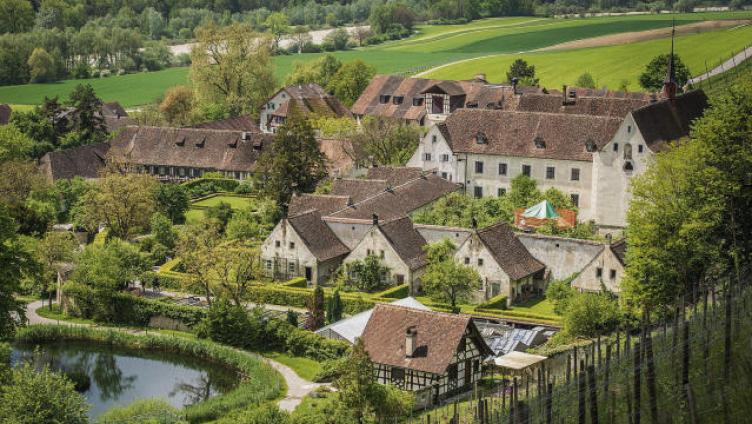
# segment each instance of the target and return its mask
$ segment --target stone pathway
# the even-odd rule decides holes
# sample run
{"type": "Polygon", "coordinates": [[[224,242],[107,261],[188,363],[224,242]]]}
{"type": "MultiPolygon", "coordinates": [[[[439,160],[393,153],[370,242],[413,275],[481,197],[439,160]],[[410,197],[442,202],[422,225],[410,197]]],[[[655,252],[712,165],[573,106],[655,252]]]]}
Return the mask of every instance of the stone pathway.
{"type": "MultiPolygon", "coordinates": [[[[263,358],[267,363],[281,374],[285,380],[287,388],[286,396],[277,402],[280,409],[290,412],[294,410],[301,402],[303,398],[317,388],[326,384],[311,382],[302,378],[290,367],[268,358],[263,358]]],[[[39,300],[27,304],[26,309],[26,315],[29,325],[46,324],[53,324],[75,326],[81,326],[98,327],[104,329],[108,327],[100,327],[96,325],[75,323],[50,319],[40,316],[36,311],[41,307],[46,305],[46,301],[39,300]]],[[[127,333],[136,334],[145,334],[144,330],[130,329],[127,333]]],[[[162,333],[154,332],[151,335],[159,335],[162,333]]]]}

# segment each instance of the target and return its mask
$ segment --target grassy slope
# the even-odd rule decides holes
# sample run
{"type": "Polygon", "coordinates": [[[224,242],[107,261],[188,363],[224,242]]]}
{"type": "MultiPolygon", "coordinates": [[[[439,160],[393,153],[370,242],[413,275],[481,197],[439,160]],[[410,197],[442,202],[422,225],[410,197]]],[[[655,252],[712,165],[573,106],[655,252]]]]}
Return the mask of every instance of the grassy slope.
{"type": "Polygon", "coordinates": [[[732,70],[725,72],[699,84],[698,87],[702,88],[711,98],[721,95],[734,85],[745,82],[748,83],[752,82],[752,56],[732,70]]]}
{"type": "Polygon", "coordinates": [[[291,356],[285,353],[271,352],[264,352],[263,355],[267,357],[283,364],[293,369],[298,376],[311,382],[321,370],[321,366],[320,362],[304,357],[291,356]]]}
{"type": "MultiPolygon", "coordinates": [[[[362,59],[375,67],[379,73],[408,72],[468,58],[501,53],[511,53],[539,48],[566,41],[627,31],[634,31],[670,26],[672,15],[646,15],[637,16],[573,19],[553,19],[530,17],[496,18],[475,21],[465,25],[420,26],[418,36],[369,48],[333,53],[343,61],[362,59]]],[[[171,86],[188,83],[188,68],[173,68],[159,72],[134,74],[87,80],[105,101],[120,101],[126,108],[152,102],[171,86]]],[[[0,103],[21,104],[37,104],[46,96],[56,96],[65,97],[82,80],[69,80],[57,83],[0,87],[0,103]]],[[[295,62],[313,60],[322,54],[304,54],[274,57],[277,80],[282,81],[292,68],[295,62]]],[[[687,23],[711,19],[752,17],[752,12],[736,13],[675,14],[678,23],[687,23]]],[[[464,79],[483,69],[478,69],[479,62],[473,61],[450,68],[436,75],[460,75],[464,79]]],[[[498,68],[495,73],[485,69],[488,76],[497,77],[501,73],[498,68]]],[[[579,62],[594,63],[593,56],[579,62]]],[[[507,63],[503,58],[499,58],[499,63],[507,63]]],[[[483,67],[490,68],[497,65],[490,64],[483,67]]],[[[622,77],[613,77],[618,82],[622,77]]]]}
{"type": "MultiPolygon", "coordinates": [[[[624,78],[629,81],[629,89],[639,90],[638,78],[647,62],[655,56],[669,50],[670,42],[666,39],[658,39],[631,44],[565,51],[530,53],[517,55],[505,54],[492,56],[455,64],[430,72],[429,77],[451,79],[467,79],[479,72],[485,72],[490,80],[500,81],[505,79],[505,72],[516,58],[521,57],[535,66],[541,85],[556,88],[564,84],[573,84],[582,72],[590,72],[596,80],[597,85],[617,89],[624,78]]],[[[711,66],[722,57],[727,57],[732,53],[740,50],[752,40],[752,26],[723,30],[677,37],[675,49],[693,73],[698,74],[705,68],[705,60],[711,66]]]]}

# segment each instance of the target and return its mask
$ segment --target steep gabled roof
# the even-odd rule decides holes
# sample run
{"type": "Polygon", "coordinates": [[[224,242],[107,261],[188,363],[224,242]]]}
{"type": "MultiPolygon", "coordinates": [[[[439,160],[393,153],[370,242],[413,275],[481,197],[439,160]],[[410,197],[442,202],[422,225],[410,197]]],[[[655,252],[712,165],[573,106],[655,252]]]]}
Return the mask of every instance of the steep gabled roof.
{"type": "Polygon", "coordinates": [[[374,167],[368,168],[367,175],[369,179],[386,181],[389,186],[396,186],[421,177],[424,172],[420,167],[403,167],[381,166],[376,166],[374,167]]]}
{"type": "Polygon", "coordinates": [[[407,217],[394,220],[378,226],[379,229],[402,260],[407,265],[410,270],[415,270],[425,266],[427,262],[426,255],[423,248],[427,243],[423,237],[413,226],[411,220],[407,217]]]}
{"type": "Polygon", "coordinates": [[[293,85],[282,88],[272,96],[272,98],[281,92],[288,94],[288,99],[282,102],[271,114],[276,116],[285,117],[290,113],[292,108],[296,108],[303,116],[313,115],[327,117],[351,117],[352,115],[349,109],[342,104],[337,98],[326,92],[323,88],[318,85],[313,83],[307,84],[293,85]]]}
{"type": "Polygon", "coordinates": [[[511,280],[517,280],[521,279],[545,269],[545,265],[540,262],[532,256],[525,246],[519,241],[507,223],[502,222],[477,231],[478,237],[488,250],[505,273],[509,276],[511,280]]]}
{"type": "Polygon", "coordinates": [[[210,129],[223,130],[242,131],[258,133],[259,132],[258,123],[254,121],[250,115],[241,116],[215,121],[207,122],[193,126],[193,128],[210,129]]]}
{"type": "Polygon", "coordinates": [[[387,187],[387,180],[371,179],[334,179],[332,182],[331,194],[341,196],[349,196],[355,204],[356,203],[384,191],[387,187]]]}
{"type": "Polygon", "coordinates": [[[77,176],[89,179],[98,178],[100,172],[106,165],[106,156],[110,147],[110,143],[96,143],[57,151],[49,152],[40,159],[40,167],[47,177],[53,181],[61,179],[70,179],[77,176]]]}
{"type": "Polygon", "coordinates": [[[331,195],[301,194],[292,197],[288,207],[288,215],[293,216],[313,210],[318,210],[322,216],[328,215],[334,212],[345,208],[350,202],[349,196],[331,195]]]}
{"type": "Polygon", "coordinates": [[[625,265],[626,254],[627,246],[626,239],[622,239],[610,245],[612,251],[623,267],[625,265]]]}
{"type": "Polygon", "coordinates": [[[602,116],[606,116],[620,118],[625,118],[630,112],[651,103],[648,97],[633,98],[627,97],[580,97],[579,95],[565,104],[563,95],[559,96],[547,94],[527,94],[520,97],[517,109],[519,111],[557,113],[602,116]]]}
{"type": "Polygon", "coordinates": [[[102,108],[102,115],[106,117],[109,116],[122,117],[126,117],[129,115],[124,108],[117,102],[109,102],[107,103],[103,103],[102,108]]]}
{"type": "Polygon", "coordinates": [[[132,164],[189,167],[227,171],[239,171],[250,172],[254,170],[263,145],[271,142],[271,136],[260,134],[251,134],[251,140],[242,140],[243,132],[235,131],[183,128],[149,127],[125,127],[112,141],[112,148],[108,154],[116,160],[132,164]]]}
{"type": "Polygon", "coordinates": [[[328,226],[321,220],[321,216],[319,212],[314,210],[289,218],[288,221],[309,250],[319,261],[325,261],[345,255],[349,253],[349,249],[345,246],[328,226]]]}
{"type": "Polygon", "coordinates": [[[709,105],[707,95],[701,90],[694,90],[672,99],[665,99],[643,107],[632,112],[633,118],[648,147],[655,152],[663,150],[666,146],[666,142],[675,141],[689,135],[691,122],[703,115],[704,111],[709,105]]]}
{"type": "Polygon", "coordinates": [[[362,336],[366,350],[374,363],[427,372],[440,375],[445,373],[460,345],[461,341],[468,329],[483,356],[493,354],[474,326],[472,318],[468,315],[425,311],[385,304],[380,304],[375,307],[362,336]],[[415,353],[410,357],[406,356],[405,348],[406,332],[411,326],[417,331],[415,353]]]}
{"type": "Polygon", "coordinates": [[[592,142],[598,148],[605,146],[615,135],[623,120],[619,118],[583,115],[472,109],[460,109],[445,120],[446,132],[450,136],[447,140],[455,153],[470,153],[565,160],[592,161],[593,154],[587,151],[586,145],[592,142]],[[485,142],[479,143],[477,139],[481,133],[485,142]]]}

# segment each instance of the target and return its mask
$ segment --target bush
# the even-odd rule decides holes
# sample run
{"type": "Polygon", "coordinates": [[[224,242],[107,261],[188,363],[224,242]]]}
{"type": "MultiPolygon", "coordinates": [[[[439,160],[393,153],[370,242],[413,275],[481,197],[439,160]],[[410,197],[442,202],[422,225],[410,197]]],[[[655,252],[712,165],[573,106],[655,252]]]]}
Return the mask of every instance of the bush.
{"type": "Polygon", "coordinates": [[[488,310],[492,312],[496,310],[506,310],[508,297],[501,294],[491,298],[475,307],[475,310],[478,311],[488,310]]]}
{"type": "Polygon", "coordinates": [[[294,278],[293,278],[287,282],[286,282],[281,285],[287,287],[302,288],[307,288],[308,286],[307,281],[305,277],[296,277],[294,278]]]}
{"type": "Polygon", "coordinates": [[[331,382],[335,380],[341,376],[341,367],[345,362],[347,358],[343,357],[338,359],[326,360],[321,363],[321,368],[314,378],[314,381],[321,383],[327,382],[331,382]]]}
{"type": "Polygon", "coordinates": [[[204,177],[182,183],[183,187],[187,189],[190,197],[195,199],[212,194],[222,192],[232,192],[237,188],[240,183],[238,180],[228,178],[204,177]]]}
{"type": "Polygon", "coordinates": [[[383,298],[388,299],[401,299],[405,298],[409,296],[409,284],[402,284],[385,290],[381,292],[374,294],[375,297],[383,298]]]}
{"type": "MultiPolygon", "coordinates": [[[[303,308],[307,307],[307,303],[312,293],[312,289],[307,289],[291,287],[284,287],[280,285],[262,285],[258,284],[249,288],[249,298],[253,303],[262,304],[270,304],[303,308]]],[[[389,301],[393,299],[365,298],[359,295],[341,293],[340,295],[344,307],[343,312],[347,314],[354,314],[368,309],[373,307],[377,301],[389,301]]],[[[325,291],[325,302],[331,297],[331,292],[325,291]]]]}
{"type": "Polygon", "coordinates": [[[126,406],[110,408],[96,420],[101,423],[107,423],[134,424],[138,423],[147,424],[175,424],[184,423],[181,412],[162,399],[143,399],[134,401],[126,406]]]}

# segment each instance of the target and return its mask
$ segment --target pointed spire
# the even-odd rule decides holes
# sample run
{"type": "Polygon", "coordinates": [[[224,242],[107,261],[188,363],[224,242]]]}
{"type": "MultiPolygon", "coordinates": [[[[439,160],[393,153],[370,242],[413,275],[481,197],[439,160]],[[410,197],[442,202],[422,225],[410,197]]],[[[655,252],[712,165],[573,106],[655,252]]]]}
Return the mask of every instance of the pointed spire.
{"type": "Polygon", "coordinates": [[[670,53],[669,60],[666,77],[663,84],[662,97],[670,99],[674,99],[676,95],[678,87],[675,76],[674,50],[675,28],[675,19],[672,19],[671,49],[670,53]]]}

